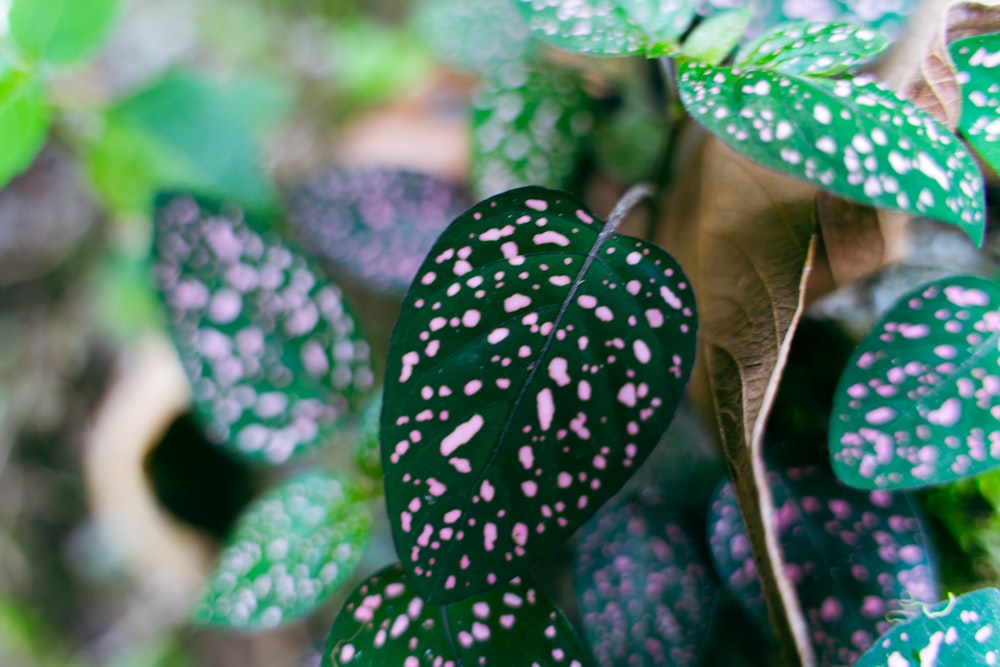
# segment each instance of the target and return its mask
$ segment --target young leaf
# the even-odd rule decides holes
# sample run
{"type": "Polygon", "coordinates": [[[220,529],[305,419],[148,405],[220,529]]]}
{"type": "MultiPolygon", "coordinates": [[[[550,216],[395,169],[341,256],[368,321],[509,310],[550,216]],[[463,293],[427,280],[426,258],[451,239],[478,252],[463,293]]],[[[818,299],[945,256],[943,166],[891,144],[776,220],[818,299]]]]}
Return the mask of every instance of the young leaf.
{"type": "Polygon", "coordinates": [[[751,17],[750,11],[746,9],[736,9],[715,14],[700,23],[691,33],[683,43],[681,53],[688,57],[713,65],[718,65],[726,59],[742,38],[751,17]]]}
{"type": "Polygon", "coordinates": [[[118,11],[119,0],[15,0],[10,7],[9,22],[10,34],[17,46],[30,56],[56,64],[67,64],[84,59],[98,48],[111,27],[118,11]]]}
{"type": "Polygon", "coordinates": [[[254,502],[240,519],[219,560],[193,613],[194,620],[200,623],[248,630],[274,627],[307,614],[323,603],[335,590],[351,577],[367,546],[371,529],[371,515],[365,500],[346,476],[325,472],[309,472],[284,482],[254,502]]]}
{"type": "Polygon", "coordinates": [[[48,133],[50,111],[46,99],[46,92],[43,86],[27,72],[10,69],[0,75],[0,141],[4,147],[0,154],[0,187],[29,167],[44,144],[48,133]]]}
{"type": "Polygon", "coordinates": [[[585,138],[592,126],[591,101],[582,90],[578,78],[573,74],[540,64],[512,63],[496,70],[493,75],[485,80],[473,99],[472,178],[475,193],[483,198],[517,187],[531,184],[546,187],[565,187],[576,169],[585,138]]]}
{"type": "Polygon", "coordinates": [[[346,275],[376,292],[403,297],[423,258],[449,222],[468,206],[468,196],[458,185],[425,174],[384,169],[355,170],[329,169],[320,173],[292,195],[288,205],[288,220],[308,246],[346,275]]]}
{"type": "Polygon", "coordinates": [[[908,620],[896,626],[882,637],[855,663],[855,667],[916,667],[982,665],[995,665],[1000,657],[1000,591],[994,588],[985,588],[924,608],[908,620]]]}
{"type": "Polygon", "coordinates": [[[692,294],[682,270],[666,252],[652,244],[614,234],[570,195],[530,186],[502,194],[474,206],[450,225],[427,257],[405,301],[390,344],[381,427],[387,501],[395,542],[414,585],[432,604],[461,599],[507,581],[566,538],[624,483],[665,431],[686,384],[693,362],[696,324],[692,294]]]}
{"type": "Polygon", "coordinates": [[[1000,338],[1000,287],[982,277],[958,276],[935,281],[903,296],[856,349],[837,387],[830,426],[829,442],[835,473],[846,483],[863,488],[907,488],[942,483],[984,472],[1000,465],[998,420],[1000,416],[1000,352],[996,341],[1000,338]]]}
{"type": "Polygon", "coordinates": [[[651,43],[651,52],[655,51],[659,55],[666,55],[676,49],[676,43],[692,23],[695,15],[695,0],[615,0],[619,7],[625,11],[629,18],[645,32],[651,43]]]}
{"type": "Polygon", "coordinates": [[[962,97],[961,116],[959,122],[960,129],[971,145],[993,170],[997,170],[1000,165],[1000,93],[1000,76],[994,71],[997,60],[1000,56],[1000,32],[961,39],[950,46],[950,53],[959,72],[958,79],[961,85],[962,97]]]}
{"type": "MultiPolygon", "coordinates": [[[[880,491],[866,493],[845,487],[816,468],[788,468],[781,474],[771,470],[767,476],[775,497],[776,512],[787,573],[792,580],[807,619],[820,665],[850,664],[889,627],[885,614],[901,609],[905,600],[929,602],[936,599],[935,576],[926,546],[924,530],[907,497],[880,491]]],[[[721,485],[709,516],[710,545],[721,578],[760,626],[766,629],[767,611],[732,484],[721,485]]]]}
{"type": "Polygon", "coordinates": [[[741,69],[717,68],[687,60],[679,66],[679,85],[683,103],[693,117],[734,149],[762,165],[802,179],[852,200],[937,218],[961,227],[978,245],[982,243],[984,228],[984,205],[981,174],[977,164],[952,133],[926,113],[874,83],[857,78],[835,81],[756,68],[741,69]]]}
{"type": "Polygon", "coordinates": [[[531,583],[517,579],[487,594],[439,607],[427,604],[414,589],[400,565],[396,564],[384,568],[354,591],[334,621],[325,648],[321,667],[380,667],[388,665],[411,667],[422,665],[471,665],[505,667],[515,665],[562,665],[580,667],[592,664],[571,625],[557,608],[531,583]]]}
{"type": "Polygon", "coordinates": [[[871,60],[888,47],[889,41],[885,36],[870,28],[844,23],[816,23],[803,22],[780,25],[756,39],[741,50],[734,63],[736,68],[757,67],[766,68],[793,75],[832,76],[871,60]]]}
{"type": "Polygon", "coordinates": [[[437,54],[450,65],[485,75],[508,63],[525,61],[535,54],[537,47],[523,18],[511,1],[481,0],[418,0],[413,17],[417,28],[437,54]]]}
{"type": "MultiPolygon", "coordinates": [[[[623,56],[644,52],[649,41],[644,31],[629,15],[618,0],[554,0],[541,4],[534,0],[515,0],[534,36],[558,48],[595,56],[623,56]]],[[[634,0],[633,5],[642,6],[650,4],[648,0],[634,0]]]]}
{"type": "Polygon", "coordinates": [[[340,292],[308,259],[237,208],[214,205],[188,196],[165,197],[157,207],[155,231],[155,275],[167,309],[170,329],[191,383],[197,410],[206,421],[208,437],[241,453],[267,463],[278,464],[325,440],[346,410],[353,395],[370,390],[374,381],[367,343],[360,337],[354,317],[343,301],[340,292]]]}
{"type": "Polygon", "coordinates": [[[670,665],[689,667],[699,665],[715,620],[720,590],[706,555],[682,526],[671,519],[670,508],[633,500],[615,499],[605,506],[581,529],[576,554],[576,588],[587,638],[597,661],[605,666],[670,665]]]}

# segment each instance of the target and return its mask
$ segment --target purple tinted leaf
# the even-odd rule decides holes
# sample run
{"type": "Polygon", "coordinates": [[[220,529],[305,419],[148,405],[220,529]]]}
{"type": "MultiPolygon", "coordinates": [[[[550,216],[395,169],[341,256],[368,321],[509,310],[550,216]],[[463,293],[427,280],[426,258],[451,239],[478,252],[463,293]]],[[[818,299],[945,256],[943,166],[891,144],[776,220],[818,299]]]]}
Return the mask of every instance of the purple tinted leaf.
{"type": "Polygon", "coordinates": [[[706,641],[714,623],[720,590],[707,556],[681,525],[671,519],[672,512],[665,507],[617,498],[606,505],[581,529],[576,555],[576,585],[586,634],[597,662],[604,666],[637,667],[641,665],[670,665],[689,667],[701,664],[706,641]]]}
{"type": "Polygon", "coordinates": [[[608,232],[583,205],[565,193],[531,187],[512,191],[482,202],[453,222],[433,248],[406,298],[390,345],[381,426],[387,504],[398,554],[421,595],[434,603],[461,599],[509,580],[565,539],[623,484],[660,438],[672,417],[693,365],[696,321],[690,287],[678,264],[658,246],[608,232]]]}
{"type": "Polygon", "coordinates": [[[192,388],[196,410],[206,422],[206,436],[240,453],[276,465],[325,440],[348,409],[353,398],[368,391],[374,383],[368,345],[359,334],[354,316],[343,301],[340,292],[309,259],[236,207],[215,205],[189,196],[170,196],[157,203],[154,248],[156,281],[165,303],[170,329],[192,388]]]}
{"type": "Polygon", "coordinates": [[[347,601],[331,628],[323,656],[322,667],[439,667],[469,665],[505,667],[524,665],[559,665],[567,667],[582,667],[590,662],[572,627],[558,609],[530,583],[515,580],[489,593],[441,607],[429,605],[414,591],[401,566],[397,564],[384,569],[357,588],[347,601]]]}
{"type": "MultiPolygon", "coordinates": [[[[789,578],[794,582],[822,666],[850,664],[888,628],[887,612],[900,609],[904,600],[931,602],[936,599],[935,578],[920,519],[905,495],[878,491],[865,493],[839,484],[834,478],[816,468],[788,468],[784,475],[771,470],[768,477],[775,495],[777,518],[789,578]]],[[[767,612],[742,519],[731,483],[721,486],[709,516],[710,546],[719,572],[725,584],[761,626],[767,625],[767,612]]]]}
{"type": "Polygon", "coordinates": [[[432,176],[413,172],[377,169],[352,171],[329,168],[292,195],[288,207],[289,221],[309,247],[349,277],[377,292],[398,296],[404,295],[423,258],[449,222],[469,206],[468,196],[459,186],[432,176]]]}

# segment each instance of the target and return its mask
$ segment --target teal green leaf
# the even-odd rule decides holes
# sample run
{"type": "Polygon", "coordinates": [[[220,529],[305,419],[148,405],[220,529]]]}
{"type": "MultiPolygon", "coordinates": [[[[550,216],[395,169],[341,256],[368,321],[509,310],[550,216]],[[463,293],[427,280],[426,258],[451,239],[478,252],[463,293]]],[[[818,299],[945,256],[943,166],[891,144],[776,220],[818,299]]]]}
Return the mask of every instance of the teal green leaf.
{"type": "Polygon", "coordinates": [[[11,69],[0,75],[0,142],[3,146],[0,156],[0,188],[12,178],[28,168],[44,144],[48,134],[50,111],[46,98],[46,92],[42,84],[27,72],[11,69]]]}
{"type": "Polygon", "coordinates": [[[372,479],[381,480],[383,476],[380,455],[379,421],[383,403],[381,392],[376,392],[370,399],[360,414],[357,437],[354,454],[355,461],[359,469],[372,479]]]}
{"type": "Polygon", "coordinates": [[[108,111],[106,136],[90,158],[91,170],[102,191],[112,201],[133,212],[138,204],[140,212],[147,212],[157,191],[172,189],[194,190],[224,199],[236,201],[249,208],[259,211],[271,209],[274,199],[273,190],[264,175],[250,129],[244,123],[245,113],[237,114],[232,111],[229,98],[222,95],[201,79],[187,73],[173,73],[117,104],[108,111]],[[115,193],[117,187],[126,187],[125,193],[115,193]],[[124,185],[117,182],[118,176],[124,178],[124,185]]]}
{"type": "Polygon", "coordinates": [[[282,483],[255,501],[239,519],[233,535],[229,539],[193,613],[194,620],[200,624],[219,625],[246,630],[272,628],[310,613],[351,577],[367,546],[371,530],[370,511],[362,495],[348,477],[330,472],[307,472],[282,483]]]}
{"type": "Polygon", "coordinates": [[[511,0],[418,0],[413,19],[417,30],[426,40],[433,51],[450,65],[479,74],[488,74],[507,64],[525,61],[536,55],[538,48],[524,19],[511,0]]]}
{"type": "Polygon", "coordinates": [[[741,40],[751,17],[750,12],[744,8],[714,14],[699,24],[684,41],[681,50],[682,55],[713,65],[718,65],[726,59],[741,40]]]}
{"type": "Polygon", "coordinates": [[[994,588],[985,588],[933,605],[920,607],[911,618],[897,625],[883,636],[855,663],[855,667],[913,667],[993,665],[1000,661],[1000,591],[994,588]]]}
{"type": "Polygon", "coordinates": [[[438,665],[475,665],[483,667],[509,667],[525,665],[563,665],[567,667],[589,667],[591,663],[571,624],[532,582],[517,579],[487,594],[439,607],[432,606],[420,597],[401,567],[397,564],[383,569],[353,592],[334,622],[325,647],[321,667],[414,667],[438,665]]]}
{"type": "MultiPolygon", "coordinates": [[[[517,4],[533,35],[538,38],[558,48],[594,56],[623,56],[645,52],[649,41],[644,31],[615,0],[553,0],[543,3],[532,0],[513,0],[517,4]]],[[[637,0],[636,4],[643,5],[648,4],[643,0],[637,0]]]]}
{"type": "Polygon", "coordinates": [[[155,213],[154,266],[157,285],[164,298],[169,325],[194,394],[195,408],[205,421],[208,438],[244,455],[269,464],[280,464],[327,440],[351,406],[374,386],[369,347],[359,333],[356,319],[337,288],[306,256],[236,206],[221,206],[185,195],[162,198],[155,213]]]}
{"type": "Polygon", "coordinates": [[[780,25],[756,39],[739,52],[735,62],[736,68],[755,67],[767,68],[794,75],[830,76],[844,72],[851,68],[869,61],[888,47],[890,41],[875,29],[844,23],[815,23],[801,22],[780,25]]]}
{"type": "Polygon", "coordinates": [[[695,16],[695,0],[615,0],[619,6],[635,24],[642,28],[652,45],[652,49],[660,52],[659,55],[664,55],[675,47],[677,42],[690,26],[695,16]]]}
{"type": "Polygon", "coordinates": [[[386,496],[397,551],[421,596],[435,604],[458,600],[506,582],[564,540],[627,480],[660,438],[673,416],[693,365],[696,321],[690,286],[678,264],[657,245],[612,233],[580,203],[565,193],[528,186],[479,203],[452,223],[428,255],[405,301],[390,343],[381,427],[386,496]]]}
{"type": "Polygon", "coordinates": [[[684,105],[692,116],[733,149],[766,167],[800,178],[851,200],[935,218],[961,227],[977,245],[982,243],[984,232],[984,201],[981,172],[972,156],[950,131],[926,113],[873,82],[859,78],[838,81],[755,68],[736,70],[687,61],[679,65],[679,87],[684,105]]]}
{"type": "Polygon", "coordinates": [[[119,0],[15,0],[10,8],[9,21],[10,34],[17,46],[27,55],[55,64],[67,64],[84,59],[99,48],[113,24],[119,10],[119,0]]]}
{"type": "Polygon", "coordinates": [[[841,377],[835,397],[828,439],[835,473],[846,483],[863,488],[903,488],[939,484],[974,475],[1000,466],[1000,348],[1000,287],[984,278],[962,275],[931,282],[902,297],[859,344],[841,377]]]}
{"type": "Polygon", "coordinates": [[[1000,57],[1000,32],[963,39],[950,44],[949,50],[957,70],[957,79],[961,85],[962,103],[959,128],[972,147],[994,171],[1000,169],[1000,75],[997,71],[997,62],[1000,57]]]}
{"type": "Polygon", "coordinates": [[[483,82],[473,99],[472,142],[472,178],[474,193],[482,198],[528,184],[556,188],[568,186],[593,123],[590,100],[582,90],[579,79],[573,74],[544,64],[512,63],[497,70],[483,82]]]}

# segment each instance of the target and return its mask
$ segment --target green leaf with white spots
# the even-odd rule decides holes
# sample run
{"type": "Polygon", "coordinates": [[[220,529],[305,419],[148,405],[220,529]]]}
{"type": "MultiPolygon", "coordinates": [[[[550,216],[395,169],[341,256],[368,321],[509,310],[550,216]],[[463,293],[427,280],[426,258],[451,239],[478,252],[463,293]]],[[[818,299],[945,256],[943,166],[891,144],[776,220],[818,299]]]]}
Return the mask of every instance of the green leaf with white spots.
{"type": "Polygon", "coordinates": [[[742,38],[752,15],[745,9],[738,9],[714,14],[699,24],[682,44],[681,53],[686,56],[713,65],[718,65],[726,59],[742,38]]]}
{"type": "Polygon", "coordinates": [[[488,74],[507,63],[524,61],[534,56],[538,49],[538,43],[532,39],[527,24],[511,0],[419,0],[416,5],[413,18],[416,28],[437,55],[452,66],[480,74],[488,74]]]}
{"type": "Polygon", "coordinates": [[[199,623],[249,630],[272,628],[310,613],[351,577],[367,546],[371,530],[370,510],[362,495],[347,476],[326,472],[307,472],[284,482],[252,503],[239,520],[194,611],[194,620],[199,623]]]}
{"type": "Polygon", "coordinates": [[[167,310],[168,323],[193,391],[195,406],[206,425],[207,437],[241,454],[269,464],[280,464],[326,440],[353,403],[371,389],[374,381],[369,349],[337,285],[331,284],[310,259],[236,206],[218,205],[189,196],[170,196],[160,199],[155,216],[154,265],[156,280],[167,310]]]}
{"type": "Polygon", "coordinates": [[[359,469],[371,478],[377,480],[382,480],[382,471],[380,455],[379,421],[382,408],[382,392],[373,395],[360,414],[357,439],[355,445],[355,461],[359,469]]]}
{"type": "MultiPolygon", "coordinates": [[[[542,2],[535,0],[513,0],[517,4],[534,36],[558,48],[594,56],[624,56],[645,52],[649,40],[643,28],[631,18],[618,0],[549,0],[542,2]]],[[[649,5],[649,0],[635,0],[635,6],[649,5]]]]}
{"type": "Polygon", "coordinates": [[[971,155],[948,129],[922,110],[875,83],[861,78],[837,80],[787,74],[762,68],[731,69],[687,61],[679,65],[679,87],[684,106],[693,117],[733,149],[764,166],[807,181],[846,198],[868,204],[936,218],[961,227],[977,245],[982,243],[984,231],[984,202],[981,171],[971,155]]]}
{"type": "Polygon", "coordinates": [[[347,601],[331,627],[320,667],[404,667],[469,665],[503,667],[527,665],[561,665],[567,667],[585,667],[591,663],[572,626],[563,615],[532,583],[518,579],[486,594],[440,607],[425,603],[398,563],[385,568],[356,589],[347,601]]]}
{"type": "Polygon", "coordinates": [[[496,70],[492,76],[484,80],[472,101],[472,179],[474,192],[482,198],[521,186],[566,187],[577,168],[579,158],[593,122],[590,100],[582,90],[579,79],[573,74],[545,64],[512,63],[496,70]]]}
{"type": "Polygon", "coordinates": [[[870,28],[846,23],[822,23],[801,22],[780,25],[756,39],[740,51],[734,63],[736,68],[755,67],[770,68],[787,74],[819,76],[829,76],[840,73],[871,60],[888,47],[889,41],[884,35],[870,28]]]}
{"type": "Polygon", "coordinates": [[[857,347],[838,384],[828,438],[835,472],[846,483],[863,488],[903,488],[945,483],[1000,467],[1000,287],[984,278],[960,275],[932,282],[903,296],[857,347]]]}
{"type": "Polygon", "coordinates": [[[436,604],[461,599],[507,581],[564,540],[625,482],[663,434],[683,392],[693,364],[696,322],[692,292],[680,267],[665,251],[651,243],[616,235],[569,194],[530,186],[502,194],[474,206],[447,229],[424,262],[405,301],[390,344],[381,426],[387,504],[397,551],[421,596],[436,604]]]}
{"type": "Polygon", "coordinates": [[[690,26],[695,16],[694,0],[616,0],[618,6],[625,11],[629,18],[645,32],[651,43],[650,50],[658,55],[665,55],[676,50],[677,42],[690,26]]]}
{"type": "Polygon", "coordinates": [[[994,588],[984,588],[934,605],[921,607],[911,618],[899,624],[884,635],[855,663],[855,667],[935,667],[995,665],[1000,663],[1000,591],[994,588]]]}
{"type": "Polygon", "coordinates": [[[959,128],[970,144],[989,166],[995,170],[1000,169],[1000,72],[996,69],[1000,58],[1000,32],[958,40],[948,47],[958,73],[957,79],[961,86],[962,102],[959,128]]]}

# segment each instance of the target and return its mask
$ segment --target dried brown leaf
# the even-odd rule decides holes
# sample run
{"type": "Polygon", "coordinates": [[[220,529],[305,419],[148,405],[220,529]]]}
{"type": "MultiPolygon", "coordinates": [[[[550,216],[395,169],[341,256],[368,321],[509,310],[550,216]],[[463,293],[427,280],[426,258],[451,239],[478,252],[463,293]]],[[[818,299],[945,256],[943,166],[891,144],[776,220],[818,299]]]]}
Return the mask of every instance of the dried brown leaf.
{"type": "Polygon", "coordinates": [[[827,192],[819,192],[816,198],[816,219],[821,233],[824,252],[835,288],[875,273],[883,266],[886,248],[886,243],[880,224],[878,211],[870,206],[845,200],[827,192]]]}

